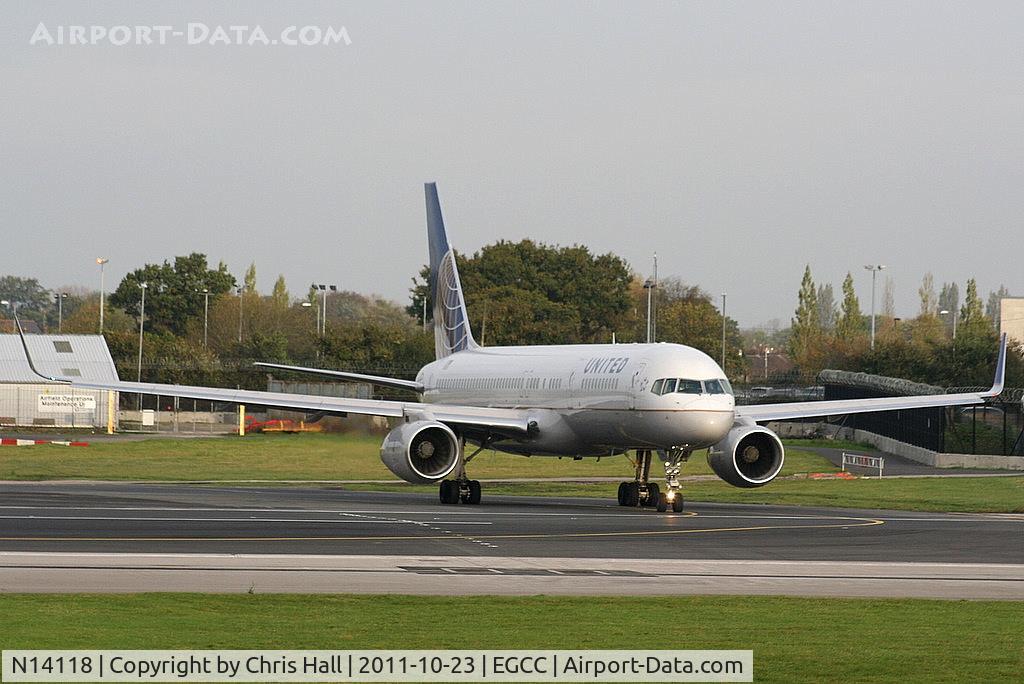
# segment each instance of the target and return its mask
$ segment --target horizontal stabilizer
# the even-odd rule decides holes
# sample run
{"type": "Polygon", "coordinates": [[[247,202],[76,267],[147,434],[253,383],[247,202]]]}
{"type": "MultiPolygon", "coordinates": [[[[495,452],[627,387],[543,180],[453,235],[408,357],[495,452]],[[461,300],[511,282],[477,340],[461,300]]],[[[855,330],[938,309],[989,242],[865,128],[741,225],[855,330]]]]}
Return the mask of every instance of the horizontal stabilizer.
{"type": "Polygon", "coordinates": [[[423,383],[392,378],[325,369],[321,369],[262,362],[254,362],[255,366],[265,368],[332,377],[353,382],[362,382],[382,386],[409,390],[420,393],[424,391],[423,383]]]}

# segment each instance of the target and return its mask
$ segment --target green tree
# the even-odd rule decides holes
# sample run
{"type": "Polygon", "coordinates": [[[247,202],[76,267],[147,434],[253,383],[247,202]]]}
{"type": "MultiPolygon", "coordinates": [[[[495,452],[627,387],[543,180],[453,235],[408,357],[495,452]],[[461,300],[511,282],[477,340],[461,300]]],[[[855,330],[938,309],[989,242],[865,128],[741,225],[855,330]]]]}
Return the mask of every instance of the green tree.
{"type": "Polygon", "coordinates": [[[978,294],[976,282],[972,277],[967,283],[964,303],[960,311],[960,321],[957,335],[982,335],[992,332],[992,326],[990,321],[985,315],[983,304],[978,294]]]}
{"type": "Polygon", "coordinates": [[[257,287],[256,267],[254,262],[252,262],[245,272],[243,282],[243,291],[247,294],[258,294],[257,287]]]}
{"type": "Polygon", "coordinates": [[[986,306],[986,315],[989,319],[996,330],[1000,329],[1001,321],[1001,300],[1010,296],[1009,290],[1002,283],[998,290],[990,292],[986,306]]]}
{"type": "Polygon", "coordinates": [[[126,313],[137,318],[140,312],[141,296],[141,284],[146,283],[146,313],[147,329],[153,332],[168,332],[179,336],[185,332],[189,319],[202,316],[204,303],[202,290],[206,288],[214,295],[224,294],[235,286],[235,280],[223,263],[215,270],[208,268],[206,256],[198,252],[185,256],[175,257],[173,265],[166,261],[162,264],[148,264],[126,275],[108,300],[111,305],[122,308],[126,313]]]}
{"type": "MultiPolygon", "coordinates": [[[[490,345],[528,341],[541,322],[550,322],[553,311],[569,312],[569,319],[560,327],[559,334],[569,335],[557,341],[563,343],[609,341],[613,333],[631,327],[632,320],[627,316],[631,309],[630,290],[632,276],[625,262],[614,254],[594,255],[584,246],[559,247],[524,240],[517,243],[502,241],[486,246],[469,257],[457,253],[456,258],[475,338],[480,341],[485,310],[490,321],[491,308],[499,298],[505,311],[514,306],[508,299],[515,296],[540,306],[541,299],[558,306],[555,310],[548,306],[532,310],[516,305],[520,318],[505,320],[500,327],[489,326],[486,342],[490,345]]],[[[414,281],[408,313],[419,320],[429,272],[425,267],[414,281]]]]}
{"type": "Polygon", "coordinates": [[[271,298],[276,305],[284,307],[289,305],[290,301],[290,296],[286,286],[285,278],[284,278],[283,274],[278,276],[273,287],[271,298]]]}
{"type": "Polygon", "coordinates": [[[832,331],[836,325],[837,314],[833,288],[831,283],[818,285],[817,295],[819,318],[823,331],[832,331]]]}
{"type": "Polygon", "coordinates": [[[937,303],[937,297],[934,285],[934,276],[929,272],[924,275],[918,292],[920,300],[920,306],[919,315],[924,316],[935,316],[938,310],[937,303]]]}
{"type": "Polygon", "coordinates": [[[792,359],[804,372],[818,370],[824,349],[822,344],[824,337],[819,315],[817,293],[809,265],[806,265],[798,296],[798,305],[791,323],[791,334],[788,348],[792,359]]]}
{"type": "MultiPolygon", "coordinates": [[[[36,278],[25,278],[14,276],[2,276],[0,280],[0,299],[10,302],[12,307],[17,309],[18,315],[24,319],[30,319],[45,324],[49,310],[53,307],[49,291],[41,286],[36,278]]],[[[10,315],[11,309],[7,309],[6,315],[10,315]]]]}
{"type": "Polygon", "coordinates": [[[860,308],[859,300],[856,294],[852,274],[848,272],[842,284],[843,299],[841,306],[840,314],[836,327],[836,338],[848,342],[853,342],[864,335],[866,328],[863,315],[860,308]]]}

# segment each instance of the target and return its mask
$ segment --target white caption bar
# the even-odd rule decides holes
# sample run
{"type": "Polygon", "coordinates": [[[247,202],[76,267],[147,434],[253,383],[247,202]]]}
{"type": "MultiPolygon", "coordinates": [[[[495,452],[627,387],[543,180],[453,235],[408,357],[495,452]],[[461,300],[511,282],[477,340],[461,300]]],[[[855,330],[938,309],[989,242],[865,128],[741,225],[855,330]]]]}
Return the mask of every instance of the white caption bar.
{"type": "Polygon", "coordinates": [[[365,650],[355,651],[235,650],[6,650],[2,652],[2,677],[4,682],[341,682],[437,682],[538,682],[542,681],[591,682],[639,680],[654,682],[753,682],[753,652],[749,650],[657,650],[641,651],[597,650],[365,650]]]}

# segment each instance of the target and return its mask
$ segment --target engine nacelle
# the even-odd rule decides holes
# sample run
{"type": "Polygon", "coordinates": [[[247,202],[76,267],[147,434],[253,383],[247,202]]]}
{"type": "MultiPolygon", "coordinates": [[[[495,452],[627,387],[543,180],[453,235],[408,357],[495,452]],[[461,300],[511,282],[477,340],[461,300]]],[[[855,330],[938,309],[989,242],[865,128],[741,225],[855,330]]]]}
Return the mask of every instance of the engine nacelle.
{"type": "Polygon", "coordinates": [[[776,434],[766,428],[755,425],[734,426],[724,439],[709,450],[708,462],[713,471],[722,479],[735,487],[750,488],[763,486],[773,480],[779,474],[784,462],[784,447],[776,434]]]}
{"type": "Polygon", "coordinates": [[[381,447],[381,460],[391,472],[407,482],[418,484],[427,484],[442,480],[456,468],[459,458],[459,440],[452,430],[442,423],[431,421],[418,421],[403,424],[391,431],[385,438],[381,447]]]}

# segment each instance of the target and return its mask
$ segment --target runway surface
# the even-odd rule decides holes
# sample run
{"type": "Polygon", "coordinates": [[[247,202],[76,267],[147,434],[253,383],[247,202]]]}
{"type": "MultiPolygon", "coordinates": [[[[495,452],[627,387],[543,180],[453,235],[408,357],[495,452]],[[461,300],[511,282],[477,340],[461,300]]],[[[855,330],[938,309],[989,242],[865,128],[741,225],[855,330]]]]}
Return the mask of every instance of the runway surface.
{"type": "Polygon", "coordinates": [[[649,509],[623,509],[606,500],[489,496],[481,506],[441,506],[432,495],[354,492],[323,488],[236,488],[108,483],[20,483],[0,485],[0,591],[293,591],[447,593],[604,593],[625,594],[728,593],[1024,599],[1024,515],[947,514],[693,503],[684,514],[659,514],[649,509]]]}

